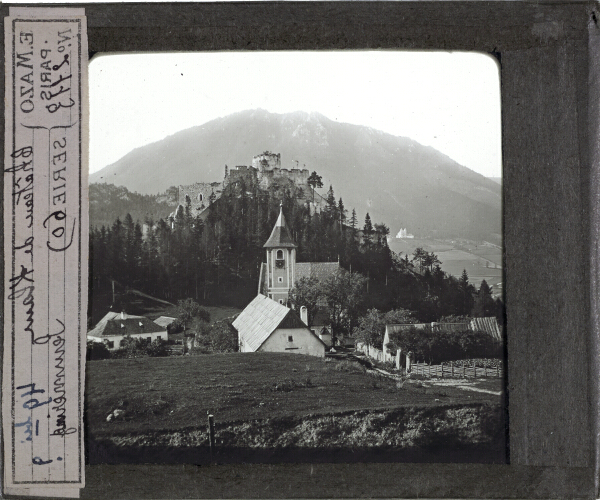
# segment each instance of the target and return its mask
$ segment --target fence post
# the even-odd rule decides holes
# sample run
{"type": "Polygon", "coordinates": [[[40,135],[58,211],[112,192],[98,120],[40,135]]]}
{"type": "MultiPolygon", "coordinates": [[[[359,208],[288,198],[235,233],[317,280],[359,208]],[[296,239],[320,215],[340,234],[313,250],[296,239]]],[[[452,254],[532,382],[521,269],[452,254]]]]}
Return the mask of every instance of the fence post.
{"type": "Polygon", "coordinates": [[[213,458],[213,454],[215,447],[215,438],[214,423],[214,419],[212,414],[208,415],[209,432],[210,454],[210,459],[212,464],[213,458]]]}
{"type": "Polygon", "coordinates": [[[451,376],[453,379],[454,375],[454,368],[453,361],[451,361],[451,376]]]}
{"type": "Polygon", "coordinates": [[[466,366],[467,365],[463,364],[463,378],[466,378],[466,366]]]}
{"type": "Polygon", "coordinates": [[[499,366],[497,363],[496,368],[496,376],[498,377],[500,376],[499,371],[499,366]]]}

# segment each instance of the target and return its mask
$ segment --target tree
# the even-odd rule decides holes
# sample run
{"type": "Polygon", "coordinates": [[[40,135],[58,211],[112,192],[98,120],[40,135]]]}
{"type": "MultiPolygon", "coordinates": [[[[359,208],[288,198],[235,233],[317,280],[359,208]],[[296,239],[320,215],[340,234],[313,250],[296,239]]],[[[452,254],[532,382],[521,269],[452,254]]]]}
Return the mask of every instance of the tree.
{"type": "Polygon", "coordinates": [[[367,313],[358,320],[358,324],[353,331],[356,340],[368,345],[376,347],[381,349],[383,343],[383,339],[385,328],[384,314],[374,308],[367,310],[367,313]]]}
{"type": "Polygon", "coordinates": [[[337,207],[334,193],[332,185],[330,185],[330,187],[327,193],[326,202],[326,212],[334,219],[338,218],[335,216],[337,209],[337,207]]]}
{"type": "Polygon", "coordinates": [[[373,227],[371,219],[369,213],[367,213],[365,217],[365,220],[363,228],[363,239],[366,246],[368,247],[372,241],[373,227]]]}
{"type": "Polygon", "coordinates": [[[318,175],[316,171],[313,171],[307,180],[308,185],[312,188],[313,194],[313,204],[314,202],[314,196],[315,188],[321,188],[323,187],[322,176],[318,175]]]}
{"type": "Polygon", "coordinates": [[[427,266],[429,255],[422,247],[417,247],[413,253],[413,257],[411,261],[417,263],[419,267],[419,271],[422,273],[424,268],[427,266]]]}
{"type": "Polygon", "coordinates": [[[237,352],[239,347],[237,332],[228,320],[221,320],[207,326],[201,333],[196,335],[196,339],[201,345],[205,352],[222,353],[237,352]]]}
{"type": "Polygon", "coordinates": [[[473,295],[475,291],[474,287],[469,283],[469,278],[466,269],[464,269],[458,282],[459,296],[459,305],[458,309],[459,314],[466,315],[471,313],[474,304],[473,295]]]}
{"type": "Polygon", "coordinates": [[[353,207],[350,220],[350,227],[352,228],[353,232],[353,234],[356,230],[357,225],[358,221],[356,211],[353,207]]]}
{"type": "Polygon", "coordinates": [[[322,296],[327,306],[328,318],[328,322],[332,331],[332,341],[334,342],[338,335],[345,334],[351,332],[359,312],[358,308],[364,300],[365,291],[367,279],[359,273],[350,273],[343,269],[339,269],[322,283],[322,296]]]}
{"type": "Polygon", "coordinates": [[[291,303],[298,312],[302,306],[307,307],[308,322],[308,326],[312,325],[317,309],[317,303],[322,294],[321,284],[317,278],[311,277],[303,277],[295,283],[294,287],[290,290],[289,297],[291,303]]]}
{"type": "Polygon", "coordinates": [[[385,313],[379,311],[373,308],[367,311],[367,313],[359,319],[358,326],[354,328],[353,332],[357,340],[376,347],[380,349],[382,348],[385,330],[385,326],[389,324],[414,324],[416,321],[411,312],[405,309],[397,309],[389,311],[385,313]]]}
{"type": "Polygon", "coordinates": [[[177,321],[183,326],[184,334],[186,330],[187,325],[194,317],[209,324],[210,320],[210,313],[204,309],[196,302],[193,299],[189,298],[184,300],[179,300],[177,304],[177,321]]]}
{"type": "Polygon", "coordinates": [[[479,291],[478,291],[473,310],[473,316],[478,317],[482,317],[495,316],[496,310],[494,300],[492,296],[491,289],[485,279],[481,283],[479,291]]]}
{"type": "Polygon", "coordinates": [[[347,217],[346,218],[347,211],[345,207],[342,199],[341,196],[338,202],[338,212],[340,221],[340,225],[343,224],[347,217]]]}

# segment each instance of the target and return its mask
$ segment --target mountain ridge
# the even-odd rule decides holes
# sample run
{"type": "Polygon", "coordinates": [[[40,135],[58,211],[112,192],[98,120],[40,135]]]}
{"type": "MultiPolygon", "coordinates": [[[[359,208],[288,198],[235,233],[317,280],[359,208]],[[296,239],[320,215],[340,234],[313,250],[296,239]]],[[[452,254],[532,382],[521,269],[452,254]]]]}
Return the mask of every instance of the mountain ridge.
{"type": "Polygon", "coordinates": [[[373,220],[384,222],[394,235],[400,227],[408,227],[411,232],[425,236],[454,236],[483,238],[498,237],[501,230],[501,185],[461,165],[430,146],[424,146],[407,137],[399,137],[368,127],[334,121],[317,112],[270,113],[261,109],[241,111],[180,131],[161,140],[133,150],[114,163],[90,175],[90,182],[106,182],[124,186],[130,190],[148,194],[163,192],[170,186],[223,180],[225,166],[250,165],[253,156],[267,150],[281,154],[282,168],[304,168],[317,171],[323,178],[325,190],[332,184],[337,198],[342,197],[348,209],[356,208],[360,221],[368,211],[373,220]]]}

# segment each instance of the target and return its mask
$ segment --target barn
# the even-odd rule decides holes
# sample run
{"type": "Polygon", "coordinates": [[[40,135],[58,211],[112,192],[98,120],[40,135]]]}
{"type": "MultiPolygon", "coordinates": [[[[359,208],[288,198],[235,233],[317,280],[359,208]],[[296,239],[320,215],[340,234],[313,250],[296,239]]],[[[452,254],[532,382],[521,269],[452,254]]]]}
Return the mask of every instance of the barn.
{"type": "Polygon", "coordinates": [[[283,352],[324,357],[326,347],[322,340],[305,325],[295,311],[263,295],[259,294],[240,314],[233,323],[234,328],[238,331],[239,352],[283,352]]]}

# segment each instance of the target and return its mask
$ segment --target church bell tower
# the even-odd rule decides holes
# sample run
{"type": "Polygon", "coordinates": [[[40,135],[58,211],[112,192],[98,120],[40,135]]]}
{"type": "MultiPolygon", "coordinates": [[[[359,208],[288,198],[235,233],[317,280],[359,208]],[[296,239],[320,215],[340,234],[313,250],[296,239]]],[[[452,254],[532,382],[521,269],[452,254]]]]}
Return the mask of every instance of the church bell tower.
{"type": "Polygon", "coordinates": [[[268,297],[283,305],[287,305],[289,293],[295,282],[296,246],[287,228],[282,205],[280,205],[280,213],[270,236],[264,246],[266,250],[267,262],[267,287],[268,297]]]}

